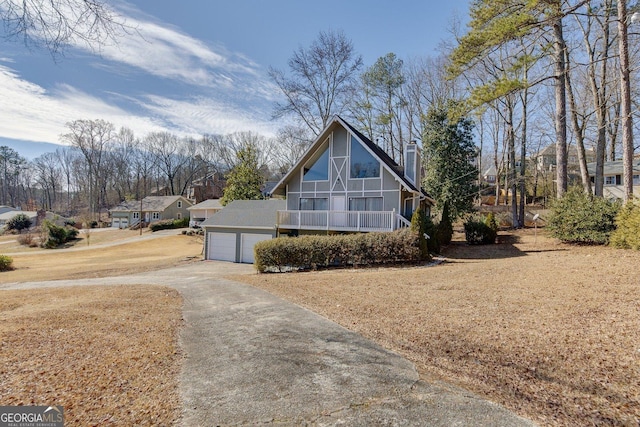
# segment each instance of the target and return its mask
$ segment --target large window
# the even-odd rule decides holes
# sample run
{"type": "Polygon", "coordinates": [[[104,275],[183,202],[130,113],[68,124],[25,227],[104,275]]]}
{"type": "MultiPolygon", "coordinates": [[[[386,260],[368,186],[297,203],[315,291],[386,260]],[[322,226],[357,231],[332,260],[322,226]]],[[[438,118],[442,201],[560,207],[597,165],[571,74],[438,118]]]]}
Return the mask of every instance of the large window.
{"type": "Polygon", "coordinates": [[[349,211],[383,211],[383,197],[360,197],[358,198],[349,198],[349,211]]]}
{"type": "Polygon", "coordinates": [[[375,178],[380,177],[380,162],[372,155],[352,136],[351,141],[350,166],[350,178],[375,178]]]}
{"type": "Polygon", "coordinates": [[[329,151],[327,146],[323,151],[315,155],[307,164],[304,169],[303,181],[326,181],[330,178],[328,177],[329,167],[329,151]]]}
{"type": "Polygon", "coordinates": [[[300,198],[300,210],[328,210],[328,198],[300,198]]]}

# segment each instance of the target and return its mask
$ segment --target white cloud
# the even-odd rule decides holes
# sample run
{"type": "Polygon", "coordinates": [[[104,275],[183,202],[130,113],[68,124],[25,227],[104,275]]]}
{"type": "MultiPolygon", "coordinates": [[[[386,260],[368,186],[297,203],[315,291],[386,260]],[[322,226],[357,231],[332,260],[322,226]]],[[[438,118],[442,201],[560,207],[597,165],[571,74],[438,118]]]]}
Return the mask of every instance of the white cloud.
{"type": "Polygon", "coordinates": [[[142,105],[146,110],[161,117],[172,127],[181,130],[186,133],[198,135],[215,133],[224,134],[250,130],[268,136],[273,136],[276,132],[276,124],[270,121],[265,117],[245,111],[231,105],[226,105],[207,98],[200,98],[181,100],[171,99],[150,94],[142,105]]]}
{"type": "Polygon", "coordinates": [[[60,134],[66,131],[65,124],[76,119],[91,119],[100,118],[114,123],[117,127],[124,126],[130,127],[138,132],[146,132],[163,128],[147,118],[135,115],[67,85],[60,85],[53,91],[48,91],[41,87],[23,79],[13,70],[0,64],[0,109],[3,113],[0,117],[0,136],[15,139],[49,142],[58,142],[60,134]]]}

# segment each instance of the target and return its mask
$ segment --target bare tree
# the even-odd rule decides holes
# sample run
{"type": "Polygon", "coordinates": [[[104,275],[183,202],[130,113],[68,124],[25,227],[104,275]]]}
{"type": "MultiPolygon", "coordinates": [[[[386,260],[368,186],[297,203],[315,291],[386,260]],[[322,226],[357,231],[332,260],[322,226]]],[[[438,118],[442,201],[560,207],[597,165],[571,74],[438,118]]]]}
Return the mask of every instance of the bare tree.
{"type": "Polygon", "coordinates": [[[0,18],[4,25],[6,39],[15,39],[22,38],[26,46],[43,45],[55,57],[63,51],[65,46],[74,43],[81,43],[90,48],[95,48],[110,41],[114,41],[119,33],[129,31],[124,20],[111,8],[107,6],[105,1],[97,0],[0,0],[0,18]]]}
{"type": "Polygon", "coordinates": [[[114,137],[114,125],[101,119],[96,120],[78,120],[66,124],[70,132],[61,136],[62,140],[69,143],[80,150],[86,162],[87,172],[87,179],[89,190],[88,204],[89,208],[89,213],[93,218],[99,207],[99,189],[103,188],[102,182],[105,178],[105,174],[102,168],[105,157],[105,153],[107,145],[114,137]]]}
{"type": "Polygon", "coordinates": [[[340,114],[344,112],[348,103],[348,96],[351,92],[358,72],[362,66],[362,57],[356,54],[352,42],[348,40],[342,31],[321,32],[317,38],[308,49],[299,48],[290,59],[288,63],[290,71],[289,77],[283,71],[271,68],[268,74],[280,89],[285,98],[284,102],[276,104],[274,117],[292,116],[310,129],[313,134],[317,136],[325,127],[333,115],[340,114]]]}

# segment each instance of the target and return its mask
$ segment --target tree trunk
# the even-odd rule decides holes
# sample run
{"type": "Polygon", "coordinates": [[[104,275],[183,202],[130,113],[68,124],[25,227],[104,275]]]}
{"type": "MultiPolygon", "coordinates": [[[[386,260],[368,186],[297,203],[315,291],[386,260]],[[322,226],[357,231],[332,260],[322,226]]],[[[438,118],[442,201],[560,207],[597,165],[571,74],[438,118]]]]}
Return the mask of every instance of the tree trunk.
{"type": "Polygon", "coordinates": [[[633,199],[633,175],[632,164],[634,151],[632,129],[631,104],[630,76],[629,63],[628,40],[627,17],[626,0],[617,0],[618,22],[618,36],[620,63],[620,83],[621,105],[622,143],[623,176],[624,196],[624,203],[633,199]]]}
{"type": "Polygon", "coordinates": [[[564,195],[568,187],[567,164],[567,152],[566,93],[565,74],[566,70],[565,61],[565,52],[566,48],[563,33],[563,26],[562,19],[559,15],[553,22],[554,42],[555,76],[555,101],[556,105],[555,118],[556,146],[556,171],[557,197],[560,198],[564,195]]]}
{"type": "MultiPolygon", "coordinates": [[[[572,125],[576,139],[576,146],[580,170],[582,186],[585,193],[590,196],[592,195],[592,189],[589,174],[587,169],[587,165],[584,144],[584,137],[583,132],[584,126],[580,126],[578,118],[578,113],[572,86],[571,81],[570,73],[565,73],[566,90],[568,95],[571,115],[572,125]]],[[[567,64],[569,61],[569,56],[567,51],[567,64]]]]}

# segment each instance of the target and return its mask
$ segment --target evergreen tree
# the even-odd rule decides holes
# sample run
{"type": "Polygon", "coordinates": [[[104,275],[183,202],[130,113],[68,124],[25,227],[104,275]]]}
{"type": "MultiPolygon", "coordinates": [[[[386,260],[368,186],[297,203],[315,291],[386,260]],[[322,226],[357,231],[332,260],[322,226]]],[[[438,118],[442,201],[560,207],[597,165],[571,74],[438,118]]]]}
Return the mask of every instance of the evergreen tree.
{"type": "Polygon", "coordinates": [[[237,151],[237,163],[227,176],[227,184],[224,190],[224,194],[220,201],[223,207],[234,200],[257,200],[262,199],[261,187],[264,185],[264,178],[260,172],[258,162],[258,154],[255,147],[249,145],[237,151]]]}
{"type": "Polygon", "coordinates": [[[472,137],[473,124],[471,120],[465,117],[452,119],[448,116],[449,110],[455,110],[455,104],[451,103],[446,106],[434,106],[428,111],[424,127],[423,144],[425,167],[425,174],[423,185],[429,194],[436,199],[437,203],[443,210],[443,217],[446,213],[447,218],[442,217],[441,222],[452,222],[463,215],[473,210],[473,202],[478,192],[476,181],[478,175],[478,171],[475,165],[476,149],[472,137]]]}

